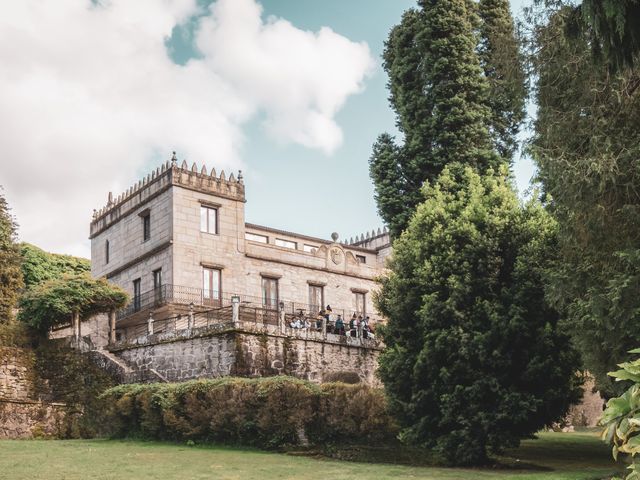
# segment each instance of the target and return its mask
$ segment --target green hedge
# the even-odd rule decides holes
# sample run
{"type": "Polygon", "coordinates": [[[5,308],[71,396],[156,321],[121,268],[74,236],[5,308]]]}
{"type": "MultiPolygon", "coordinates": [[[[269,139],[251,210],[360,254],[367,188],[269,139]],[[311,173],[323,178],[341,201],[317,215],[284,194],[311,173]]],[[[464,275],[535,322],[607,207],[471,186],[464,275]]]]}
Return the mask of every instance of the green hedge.
{"type": "Polygon", "coordinates": [[[257,379],[227,377],[213,380],[204,380],[173,384],[121,385],[108,390],[100,397],[105,405],[107,433],[113,436],[169,440],[226,443],[269,448],[303,444],[305,436],[309,443],[317,445],[329,443],[379,443],[395,438],[398,430],[387,412],[385,397],[381,390],[362,385],[352,385],[333,383],[318,385],[289,377],[281,376],[257,379]]]}

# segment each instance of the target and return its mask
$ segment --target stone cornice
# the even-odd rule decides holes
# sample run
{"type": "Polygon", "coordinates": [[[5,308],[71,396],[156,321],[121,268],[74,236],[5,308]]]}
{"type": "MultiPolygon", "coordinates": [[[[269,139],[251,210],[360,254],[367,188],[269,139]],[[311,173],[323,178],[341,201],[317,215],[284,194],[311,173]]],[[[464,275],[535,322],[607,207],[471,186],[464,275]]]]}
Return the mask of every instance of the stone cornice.
{"type": "Polygon", "coordinates": [[[334,270],[324,267],[319,267],[307,265],[301,263],[267,257],[246,252],[245,256],[253,259],[276,263],[307,269],[328,273],[356,278],[364,280],[375,281],[375,276],[367,276],[359,275],[354,273],[334,270]]]}
{"type": "Polygon", "coordinates": [[[141,262],[164,250],[172,245],[174,241],[170,240],[157,246],[134,259],[115,269],[107,273],[105,276],[107,279],[111,278],[116,275],[141,262]]]}

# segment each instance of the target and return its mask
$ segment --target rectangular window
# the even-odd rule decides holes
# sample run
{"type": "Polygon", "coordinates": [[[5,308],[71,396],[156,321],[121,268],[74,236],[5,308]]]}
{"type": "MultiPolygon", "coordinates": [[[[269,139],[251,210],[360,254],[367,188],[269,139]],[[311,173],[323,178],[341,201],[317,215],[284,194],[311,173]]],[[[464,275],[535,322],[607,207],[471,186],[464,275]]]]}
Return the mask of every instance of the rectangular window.
{"type": "Polygon", "coordinates": [[[246,232],[245,235],[245,239],[248,240],[261,243],[267,244],[268,242],[268,237],[264,235],[262,235],[246,232]]]}
{"type": "Polygon", "coordinates": [[[219,304],[221,297],[221,270],[213,268],[209,268],[203,267],[203,304],[219,304]]]}
{"type": "Polygon", "coordinates": [[[366,256],[362,255],[356,255],[356,260],[360,263],[366,264],[366,256]]]}
{"type": "Polygon", "coordinates": [[[153,279],[154,289],[159,289],[162,285],[162,269],[160,268],[158,269],[153,271],[153,279]]]}
{"type": "Polygon", "coordinates": [[[366,302],[365,293],[357,292],[354,293],[355,297],[355,311],[359,316],[360,314],[364,316],[366,315],[366,302]]]}
{"type": "Polygon", "coordinates": [[[133,280],[133,300],[134,310],[136,311],[140,310],[141,306],[141,280],[140,278],[133,280]]]}
{"type": "Polygon", "coordinates": [[[278,305],[278,280],[274,278],[262,277],[262,291],[263,305],[269,308],[277,309],[278,305]]]}
{"type": "Polygon", "coordinates": [[[109,240],[106,240],[105,243],[105,264],[108,264],[110,260],[110,245],[109,240]]]}
{"type": "Polygon", "coordinates": [[[275,241],[275,245],[278,246],[286,248],[295,249],[297,248],[297,243],[292,241],[285,240],[276,238],[275,241]]]}
{"type": "Polygon", "coordinates": [[[306,244],[304,244],[303,247],[303,251],[311,253],[314,253],[318,248],[317,246],[306,244]]]}
{"type": "Polygon", "coordinates": [[[323,287],[319,285],[309,285],[309,312],[312,316],[316,314],[323,308],[324,302],[323,287]]]}
{"type": "Polygon", "coordinates": [[[150,213],[148,212],[142,216],[143,228],[143,241],[148,241],[150,238],[151,231],[150,218],[150,213]]]}
{"type": "Polygon", "coordinates": [[[153,276],[154,298],[157,304],[162,301],[162,268],[153,271],[153,276]]]}
{"type": "Polygon", "coordinates": [[[200,226],[201,232],[216,234],[218,233],[218,209],[213,207],[205,206],[200,206],[200,218],[201,224],[200,226]]]}

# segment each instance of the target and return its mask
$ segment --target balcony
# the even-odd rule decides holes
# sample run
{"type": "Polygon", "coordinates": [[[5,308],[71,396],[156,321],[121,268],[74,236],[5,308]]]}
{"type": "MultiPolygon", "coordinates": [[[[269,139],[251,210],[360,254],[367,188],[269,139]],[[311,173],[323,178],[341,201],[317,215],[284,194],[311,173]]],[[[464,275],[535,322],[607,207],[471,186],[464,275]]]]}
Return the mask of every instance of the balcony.
{"type": "MultiPolygon", "coordinates": [[[[178,333],[189,335],[196,330],[205,330],[229,325],[233,323],[267,332],[278,331],[288,336],[311,338],[327,338],[327,333],[332,332],[337,316],[341,315],[347,327],[349,319],[353,313],[359,313],[347,309],[333,308],[329,321],[322,322],[317,312],[323,307],[290,301],[266,302],[260,297],[219,292],[214,292],[196,288],[168,284],[142,294],[117,313],[117,322],[115,336],[118,342],[146,336],[150,333],[149,321],[153,321],[153,334],[174,335],[178,333]],[[298,329],[290,328],[290,323],[300,317],[308,319],[309,328],[298,329]],[[234,299],[238,306],[235,321],[232,317],[234,299]]],[[[373,318],[370,324],[380,323],[380,318],[373,318]]],[[[352,336],[362,335],[361,331],[358,335],[352,330],[352,336]]]]}

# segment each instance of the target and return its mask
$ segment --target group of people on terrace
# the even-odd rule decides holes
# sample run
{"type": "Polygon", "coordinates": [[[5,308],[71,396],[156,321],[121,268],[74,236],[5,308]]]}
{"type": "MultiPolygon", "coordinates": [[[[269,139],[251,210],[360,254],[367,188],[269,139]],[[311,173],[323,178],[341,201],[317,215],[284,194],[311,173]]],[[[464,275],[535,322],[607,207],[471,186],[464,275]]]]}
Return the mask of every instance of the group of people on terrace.
{"type": "Polygon", "coordinates": [[[323,323],[326,323],[326,332],[338,335],[345,335],[354,337],[371,338],[375,337],[370,317],[362,314],[354,313],[347,325],[341,314],[334,315],[329,304],[324,309],[320,310],[316,318],[313,322],[305,315],[303,310],[299,310],[298,314],[289,322],[289,327],[293,329],[312,329],[318,331],[323,331],[323,323]]]}

